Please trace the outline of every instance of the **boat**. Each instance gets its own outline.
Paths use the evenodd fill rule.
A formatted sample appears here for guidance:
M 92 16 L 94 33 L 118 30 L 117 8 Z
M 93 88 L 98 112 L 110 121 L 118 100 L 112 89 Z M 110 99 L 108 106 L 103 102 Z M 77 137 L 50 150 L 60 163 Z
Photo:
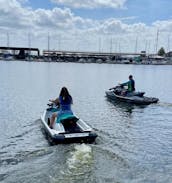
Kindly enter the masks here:
M 120 86 L 113 87 L 115 88 L 110 88 L 109 90 L 105 92 L 107 97 L 112 100 L 117 100 L 129 103 L 141 105 L 148 105 L 153 103 L 157 103 L 159 100 L 158 98 L 152 97 L 148 97 L 144 96 L 145 92 L 131 92 L 127 93 L 125 88 L 119 85 Z
M 46 133 L 51 141 L 51 142 L 56 143 L 63 143 L 80 142 L 84 142 L 89 143 L 94 142 L 97 136 L 97 135 L 92 128 L 81 119 L 75 115 L 67 114 L 62 115 L 60 118 L 56 119 L 56 121 L 54 124 L 53 128 L 50 128 L 49 126 L 51 117 L 54 112 L 58 112 L 60 108 L 53 106 L 48 105 L 50 106 L 46 109 L 41 117 L 41 121 L 45 130 Z

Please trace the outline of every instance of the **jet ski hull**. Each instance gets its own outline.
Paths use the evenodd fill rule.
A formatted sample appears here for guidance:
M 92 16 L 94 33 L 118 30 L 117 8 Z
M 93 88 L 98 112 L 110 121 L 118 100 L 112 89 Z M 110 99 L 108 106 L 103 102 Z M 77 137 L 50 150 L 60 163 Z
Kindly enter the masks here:
M 115 94 L 116 93 L 112 90 L 107 91 L 105 92 L 107 97 L 112 100 L 116 100 L 125 102 L 134 104 L 143 105 L 148 105 L 153 103 L 157 103 L 159 99 L 157 98 L 150 97 L 140 96 L 123 96 Z
M 75 116 L 69 117 L 67 119 L 63 120 L 59 123 L 56 122 L 52 130 L 49 126 L 49 123 L 51 116 L 55 111 L 54 109 L 50 110 L 48 107 L 48 109 L 44 111 L 43 115 L 41 117 L 41 121 L 43 125 L 44 129 L 49 140 L 54 143 L 63 143 L 82 142 L 87 142 L 89 143 L 94 142 L 97 136 L 97 135 L 90 126 L 89 126 L 81 119 Z

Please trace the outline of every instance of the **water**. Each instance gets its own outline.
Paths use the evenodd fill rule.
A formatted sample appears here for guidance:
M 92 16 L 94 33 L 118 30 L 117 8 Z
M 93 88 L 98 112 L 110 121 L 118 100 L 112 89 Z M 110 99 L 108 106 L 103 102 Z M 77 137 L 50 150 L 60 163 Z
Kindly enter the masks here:
M 92 64 L 58 63 L 12 62 L 6 62 L 0 61 L 0 68 L 0 159 L 0 182 L 7 183 L 29 183 L 31 182 L 40 183 L 44 182 L 49 183 L 112 183 L 171 183 L 172 177 L 172 137 L 171 133 L 172 129 L 172 99 L 171 95 L 172 91 L 171 83 L 172 73 L 172 66 L 128 65 Z M 51 146 L 45 137 L 40 120 L 40 117 L 46 107 L 47 100 L 57 97 L 62 86 L 67 86 L 74 100 L 73 110 L 84 120 L 97 131 L 98 137 L 95 143 L 91 144 L 71 144 Z M 133 74 L 136 82 L 136 88 L 140 90 L 145 91 L 147 96 L 154 96 L 160 99 L 160 103 L 142 107 L 120 103 L 113 103 L 107 100 L 105 96 L 105 90 L 120 82 L 126 81 L 129 74 Z

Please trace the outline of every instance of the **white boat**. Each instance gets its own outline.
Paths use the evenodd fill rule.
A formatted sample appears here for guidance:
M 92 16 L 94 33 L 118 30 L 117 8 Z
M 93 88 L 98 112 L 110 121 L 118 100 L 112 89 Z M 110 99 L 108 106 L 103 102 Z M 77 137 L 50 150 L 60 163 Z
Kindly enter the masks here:
M 75 115 L 65 115 L 61 117 L 57 122 L 57 119 L 52 129 L 49 127 L 50 119 L 52 115 L 55 111 L 58 111 L 58 108 L 50 107 L 46 109 L 41 117 L 41 121 L 47 134 L 53 142 L 57 143 L 61 143 L 80 142 L 92 142 L 96 139 L 97 135 L 90 126 L 85 123 L 82 119 L 80 119 Z

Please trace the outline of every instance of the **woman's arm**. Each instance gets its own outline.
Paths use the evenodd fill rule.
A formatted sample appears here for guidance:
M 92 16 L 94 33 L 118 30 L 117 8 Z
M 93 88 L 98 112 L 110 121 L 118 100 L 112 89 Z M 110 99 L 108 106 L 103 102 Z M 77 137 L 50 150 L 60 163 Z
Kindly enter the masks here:
M 54 99 L 50 99 L 49 101 L 57 105 L 57 107 L 60 103 L 58 98 Z

